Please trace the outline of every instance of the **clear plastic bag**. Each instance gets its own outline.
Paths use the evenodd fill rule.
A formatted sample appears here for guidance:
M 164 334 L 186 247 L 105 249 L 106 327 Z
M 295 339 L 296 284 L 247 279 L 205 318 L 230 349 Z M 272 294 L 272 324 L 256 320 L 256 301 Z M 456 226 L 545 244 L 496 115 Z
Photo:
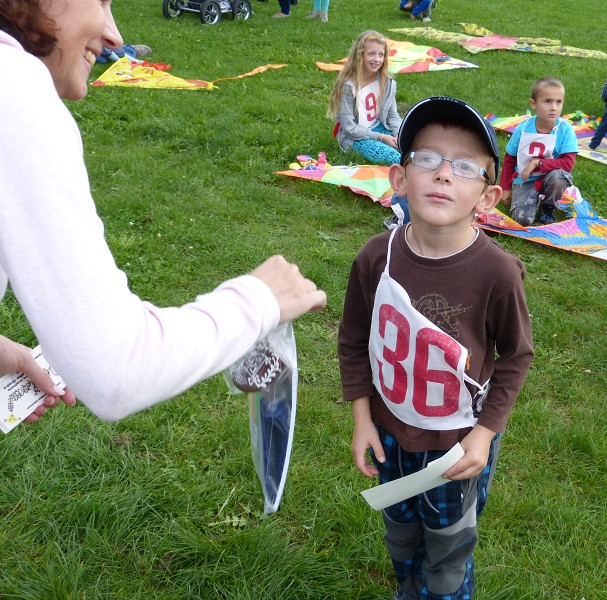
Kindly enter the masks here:
M 249 418 L 253 460 L 264 494 L 264 514 L 271 514 L 277 511 L 284 490 L 292 447 L 296 409 L 298 376 L 295 338 L 291 322 L 278 326 L 259 342 L 240 360 L 223 373 L 231 392 L 247 391 L 249 400 Z

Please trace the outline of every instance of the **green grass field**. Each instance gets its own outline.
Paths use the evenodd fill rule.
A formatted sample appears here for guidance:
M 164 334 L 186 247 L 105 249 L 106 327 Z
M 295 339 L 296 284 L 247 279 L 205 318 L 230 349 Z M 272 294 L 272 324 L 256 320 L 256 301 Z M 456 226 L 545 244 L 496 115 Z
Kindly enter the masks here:
M 358 491 L 372 484 L 355 470 L 350 455 L 350 407 L 342 403 L 336 349 L 336 335 L 350 263 L 364 242 L 379 231 L 387 210 L 349 191 L 273 175 L 302 153 L 326 152 L 330 164 L 346 163 L 331 134 L 332 125 L 324 116 L 334 75 L 317 69 L 314 62 L 342 59 L 361 30 L 412 26 L 397 9 L 397 0 L 332 0 L 328 23 L 304 19 L 313 2 L 300 0 L 289 19 L 271 19 L 279 3 L 253 3 L 255 14 L 247 23 L 225 19 L 216 26 L 203 26 L 193 13 L 169 21 L 162 16 L 161 0 L 114 0 L 114 12 L 126 42 L 150 44 L 154 61 L 171 63 L 174 76 L 208 80 L 239 75 L 266 63 L 288 63 L 287 67 L 243 79 L 219 82 L 214 92 L 92 88 L 86 101 L 68 104 L 81 128 L 93 192 L 118 264 L 127 273 L 134 292 L 159 305 L 182 304 L 233 275 L 249 271 L 270 254 L 282 253 L 328 292 L 328 308 L 295 322 L 301 376 L 296 433 L 288 481 L 279 513 L 264 519 L 262 493 L 252 464 L 245 396 L 230 396 L 220 375 L 173 400 L 112 425 L 99 421 L 83 406 L 59 408 L 36 425 L 23 425 L 0 440 L 0 598 L 25 600 L 120 599 L 328 600 L 389 598 L 393 589 L 392 568 L 383 545 L 381 516 L 368 508 Z M 497 241 L 524 261 L 537 356 L 510 420 L 488 506 L 480 522 L 480 541 L 476 555 L 477 595 L 480 600 L 601 600 L 607 598 L 607 441 L 607 263 L 501 236 Z M 565 112 L 604 113 L 599 91 L 607 74 L 607 61 L 515 52 L 486 52 L 472 56 L 455 44 L 435 43 L 444 52 L 476 64 L 480 68 L 397 76 L 400 113 L 425 96 L 448 93 L 470 102 L 482 112 L 508 116 L 526 111 L 532 81 L 545 74 L 560 77 L 567 90 Z M 502 35 L 555 38 L 570 46 L 604 50 L 604 25 L 595 1 L 555 2 L 440 0 L 430 25 L 452 32 L 460 22 L 476 23 Z M 606 167 L 580 157 L 574 171 L 576 185 L 602 216 L 607 214 Z M 0 306 L 1 332 L 33 347 L 35 338 L 9 295 Z

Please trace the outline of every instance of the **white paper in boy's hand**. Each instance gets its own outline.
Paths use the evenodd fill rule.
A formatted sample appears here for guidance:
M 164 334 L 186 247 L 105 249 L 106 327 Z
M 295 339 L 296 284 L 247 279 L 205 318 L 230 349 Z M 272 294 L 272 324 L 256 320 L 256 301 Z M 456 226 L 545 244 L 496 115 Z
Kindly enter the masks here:
M 451 467 L 465 455 L 462 446 L 458 443 L 441 458 L 429 463 L 425 469 L 401 478 L 360 492 L 372 508 L 380 510 L 441 485 L 450 481 L 441 475 Z
M 15 427 L 38 407 L 42 404 L 46 394 L 37 388 L 33 382 L 23 373 L 14 373 L 12 374 L 0 375 L 0 430 L 7 433 Z M 54 385 L 62 389 L 66 387 L 65 383 L 48 363 L 41 352 L 40 345 L 31 351 L 34 358 L 41 368 L 47 372 L 52 380 Z

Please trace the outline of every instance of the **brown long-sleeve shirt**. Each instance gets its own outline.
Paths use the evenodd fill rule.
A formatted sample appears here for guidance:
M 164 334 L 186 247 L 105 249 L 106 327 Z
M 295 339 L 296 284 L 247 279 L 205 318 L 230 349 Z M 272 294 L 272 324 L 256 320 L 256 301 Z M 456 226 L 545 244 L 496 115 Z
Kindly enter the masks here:
M 525 272 L 523 264 L 496 244 L 482 231 L 469 247 L 450 257 L 435 259 L 418 256 L 407 245 L 404 228 L 400 228 L 394 239 L 390 268 L 390 276 L 404 287 L 417 310 L 469 350 L 468 376 L 481 384 L 490 379 L 490 388 L 477 423 L 495 432 L 504 432 L 510 412 L 523 383 L 533 357 L 530 319 L 523 287 Z M 371 412 L 374 422 L 390 431 L 407 451 L 447 450 L 466 436 L 470 429 L 439 431 L 418 429 L 401 421 L 388 409 L 374 387 L 368 350 L 372 310 L 379 279 L 385 267 L 390 232 L 385 232 L 371 239 L 363 248 L 352 265 L 338 338 L 340 366 L 344 399 L 350 401 L 366 396 L 371 397 Z

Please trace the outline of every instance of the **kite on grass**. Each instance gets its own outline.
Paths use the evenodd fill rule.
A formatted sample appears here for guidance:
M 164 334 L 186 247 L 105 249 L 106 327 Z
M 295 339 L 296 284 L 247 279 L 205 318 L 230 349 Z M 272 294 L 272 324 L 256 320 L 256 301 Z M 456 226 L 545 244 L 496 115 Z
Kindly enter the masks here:
M 560 40 L 554 40 L 545 38 L 511 37 L 499 35 L 475 24 L 465 23 L 460 23 L 464 33 L 443 31 L 428 27 L 413 27 L 388 30 L 407 36 L 412 36 L 458 44 L 473 54 L 489 50 L 506 50 L 561 55 L 566 56 L 607 60 L 607 53 L 602 51 L 579 48 L 563 45 Z
M 409 42 L 403 41 L 388 40 L 388 70 L 392 75 L 406 73 L 437 71 L 465 68 L 478 68 L 477 65 L 453 58 L 436 48 L 428 46 L 419 46 Z M 317 61 L 316 65 L 322 70 L 331 71 L 341 71 L 347 59 L 343 58 L 335 63 L 326 63 Z
M 596 258 L 607 260 L 607 220 L 600 217 L 588 201 L 583 198 L 576 186 L 572 186 L 565 191 L 558 207 L 565 213 L 567 219 L 551 225 L 524 227 L 495 208 L 475 223 L 481 228 L 503 234 L 517 237 L 548 246 Z M 326 166 L 320 169 L 315 161 L 306 155 L 298 157 L 300 163 L 293 163 L 290 170 L 277 172 L 277 174 L 337 185 L 351 189 L 354 193 L 366 196 L 386 207 L 391 207 L 393 191 L 388 180 L 389 167 L 370 165 L 342 166 Z
M 112 86 L 175 89 L 187 89 L 191 90 L 200 89 L 212 90 L 216 88 L 215 83 L 220 81 L 237 79 L 257 74 L 269 69 L 276 69 L 288 66 L 285 64 L 269 64 L 258 67 L 247 73 L 233 77 L 220 78 L 210 81 L 192 79 L 188 80 L 177 77 L 167 72 L 172 66 L 159 63 L 150 64 L 144 61 L 143 63 L 130 62 L 127 57 L 123 57 L 114 63 L 96 80 L 91 83 L 95 86 Z
M 327 165 L 324 153 L 320 153 L 318 162 L 307 155 L 298 155 L 296 163 L 291 163 L 289 170 L 275 172 L 275 174 L 298 178 L 307 179 L 351 189 L 356 194 L 367 196 L 375 202 L 379 202 L 384 206 L 390 206 L 393 193 L 388 177 L 389 166 L 365 165 L 335 166 Z
M 593 207 L 581 195 L 577 187 L 571 186 L 565 190 L 562 198 L 559 202 L 559 209 L 571 218 L 549 225 L 524 227 L 496 209 L 478 219 L 478 226 L 487 230 L 524 239 L 541 244 L 600 259 L 607 260 L 607 220 L 597 215 Z

